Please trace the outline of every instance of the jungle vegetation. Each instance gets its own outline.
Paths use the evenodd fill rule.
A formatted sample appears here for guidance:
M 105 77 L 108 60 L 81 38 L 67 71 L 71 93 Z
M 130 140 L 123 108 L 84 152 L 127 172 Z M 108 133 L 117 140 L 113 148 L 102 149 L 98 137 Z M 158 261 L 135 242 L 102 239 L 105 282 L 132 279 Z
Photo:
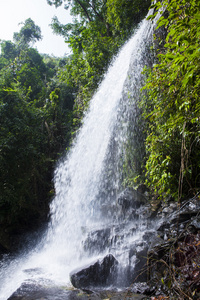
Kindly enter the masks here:
M 154 193 L 163 199 L 170 195 L 178 202 L 187 197 L 191 197 L 198 194 L 200 190 L 200 101 L 199 97 L 200 93 L 200 2 L 195 0 L 191 1 L 166 0 L 162 3 L 159 1 L 151 6 L 156 10 L 155 14 L 148 18 L 154 18 L 157 13 L 158 9 L 165 9 L 158 22 L 157 30 L 155 33 L 155 63 L 152 69 L 146 69 L 147 77 L 147 81 L 144 90 L 146 92 L 142 102 L 140 103 L 145 121 L 146 149 L 146 160 L 144 170 L 146 182 Z M 164 40 L 160 35 L 160 31 L 164 31 L 166 36 Z

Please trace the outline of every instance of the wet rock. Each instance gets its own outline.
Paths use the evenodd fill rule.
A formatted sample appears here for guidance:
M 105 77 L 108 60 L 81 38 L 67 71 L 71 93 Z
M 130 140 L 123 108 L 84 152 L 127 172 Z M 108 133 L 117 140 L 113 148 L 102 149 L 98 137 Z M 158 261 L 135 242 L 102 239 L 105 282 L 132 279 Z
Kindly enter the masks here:
M 52 286 L 52 287 L 43 286 L 38 284 L 29 283 L 25 283 L 7 300 L 39 300 L 43 299 L 48 300 L 88 300 L 86 299 L 93 300 L 99 300 L 104 299 L 97 293 L 90 292 L 90 293 L 79 290 L 72 289 L 61 287 Z
M 147 295 L 151 295 L 155 292 L 155 288 L 150 287 L 146 282 L 138 282 L 140 283 L 136 283 L 132 285 L 130 285 L 132 286 L 128 289 L 132 292 L 139 294 Z
M 191 221 L 190 226 L 194 228 L 195 231 L 199 231 L 200 229 L 200 218 L 198 217 L 196 218 L 195 218 Z
M 92 254 L 96 253 L 98 254 L 108 249 L 111 253 L 113 248 L 117 248 L 121 247 L 124 242 L 125 239 L 129 237 L 131 238 L 136 232 L 138 228 L 138 224 L 136 223 L 125 222 L 120 224 L 114 225 L 113 224 L 109 227 L 104 228 L 97 230 L 89 232 L 87 234 L 86 238 L 82 242 L 85 251 Z
M 10 300 L 37 300 L 41 299 L 50 300 L 79 299 L 75 297 L 69 298 L 69 297 L 75 292 L 67 290 L 66 289 L 52 286 L 45 286 L 37 284 L 33 282 L 29 283 L 28 281 L 27 283 L 23 283 L 19 289 L 18 288 L 16 292 L 14 292 L 12 296 L 7 299 Z
M 118 215 L 119 211 L 119 209 L 117 205 L 115 204 L 117 203 L 112 204 L 114 203 L 110 204 L 112 203 L 103 203 L 100 207 L 99 209 L 101 213 L 102 216 L 109 218 L 114 218 L 112 217 Z
M 170 207 L 167 207 L 163 208 L 162 213 L 167 214 L 165 215 L 170 214 L 174 212 L 174 209 L 173 208 L 169 206 Z
M 133 299 L 136 300 L 140 300 L 144 298 L 144 296 L 135 293 L 130 290 L 120 291 L 107 290 L 91 291 L 86 292 L 81 290 L 75 289 L 71 289 L 62 287 L 51 287 L 43 286 L 38 284 L 30 283 L 25 283 L 7 300 L 43 300 L 41 299 L 50 300 L 104 300 L 102 299 L 119 300 L 124 299 L 129 300 Z
M 189 199 L 191 200 L 183 201 L 180 206 L 178 203 L 171 203 L 167 206 L 162 209 L 162 212 L 164 212 L 164 217 L 169 218 L 167 219 L 171 222 L 175 222 L 179 221 L 179 223 L 187 220 L 189 221 L 190 220 L 192 216 L 194 216 L 198 214 L 200 209 L 200 201 L 195 199 Z
M 146 242 L 150 243 L 154 238 L 155 234 L 155 230 L 148 230 L 150 231 L 146 231 L 143 236 L 143 240 Z
M 149 253 L 156 252 L 157 252 L 156 249 L 162 247 L 162 246 L 165 242 L 163 239 L 157 236 L 155 236 L 152 240 L 149 247 L 148 251 Z
M 121 204 L 122 209 L 124 212 L 130 208 L 138 208 L 146 203 L 145 195 L 136 190 L 131 188 L 127 188 L 118 196 L 117 201 L 120 206 Z
M 147 202 L 148 196 L 144 194 L 139 192 L 138 190 L 131 188 L 126 188 L 124 191 L 119 194 L 117 198 L 117 202 L 121 209 L 119 217 L 119 220 L 121 215 L 121 221 L 125 218 L 130 222 L 136 221 L 141 219 L 141 215 L 147 222 L 147 218 L 149 218 L 149 213 L 150 215 L 149 208 L 150 204 Z
M 194 297 L 193 291 L 200 292 L 200 276 L 199 267 L 200 247 L 199 245 L 200 233 L 194 234 L 189 233 L 189 231 L 185 231 L 175 238 L 172 238 L 167 241 L 162 241 L 160 238 L 157 244 L 155 243 L 149 251 L 148 255 L 149 283 L 152 289 L 156 289 L 156 294 L 160 292 L 170 295 L 176 291 L 177 285 L 181 283 L 181 293 L 187 293 L 187 295 L 193 295 Z M 177 281 L 173 281 L 172 278 L 176 278 Z M 199 299 L 198 297 L 196 298 L 196 293 L 194 299 Z
M 144 184 L 140 184 L 137 188 L 137 192 L 140 194 L 146 195 L 147 196 L 149 192 L 149 191 L 148 187 Z
M 118 263 L 116 259 L 115 259 L 113 255 L 110 254 L 106 256 L 101 260 L 96 261 L 95 263 L 75 271 L 71 272 L 70 277 L 71 282 L 74 287 L 82 289 L 87 289 L 99 287 L 105 287 L 111 285 L 115 279 L 116 275 L 116 271 Z
M 163 210 L 163 215 L 162 213 L 163 218 L 159 220 L 159 225 L 157 229 L 158 235 L 162 238 L 166 240 L 170 239 L 175 237 L 182 232 L 187 228 L 187 230 L 190 229 L 190 231 L 198 231 L 200 227 L 200 223 L 197 216 L 198 216 L 200 208 L 200 201 L 190 199 L 190 200 L 182 202 L 181 206 L 180 207 L 175 203 L 170 203 L 169 207 L 164 207 Z
M 143 246 L 143 249 L 139 250 L 141 251 L 136 251 L 135 256 L 135 261 L 134 266 L 130 266 L 130 272 L 129 279 L 131 282 L 129 283 L 146 282 L 147 280 L 147 258 L 148 246 Z
M 157 236 L 153 239 L 148 251 L 148 274 L 149 283 L 152 288 L 155 287 L 157 292 L 161 291 L 168 294 L 174 289 L 175 285 L 171 278 L 177 276 L 179 284 L 181 283 L 181 288 L 189 293 L 189 289 L 192 282 L 193 290 L 200 290 L 198 283 L 199 283 L 200 274 L 196 267 L 199 264 L 194 260 L 199 260 L 199 243 L 200 217 L 199 219 L 200 201 L 194 198 L 183 202 L 179 206 L 175 203 L 169 202 L 168 206 L 164 206 L 161 212 L 162 219 L 158 220 Z M 169 290 L 169 284 L 170 285 L 170 292 Z
M 0 258 L 4 255 L 2 254 L 7 254 L 8 253 L 8 249 L 7 249 L 2 245 L 0 243 Z
M 104 228 L 102 229 L 96 230 L 92 232 L 88 233 L 87 237 L 83 244 L 84 248 L 84 250 L 90 252 L 94 253 L 96 250 L 98 253 L 103 251 L 110 246 L 111 243 L 110 236 L 111 229 L 109 228 Z
M 155 239 L 152 244 L 151 244 L 147 253 L 148 259 L 148 280 L 150 280 L 152 285 L 153 284 L 159 282 L 160 282 L 160 277 L 161 279 L 164 275 L 166 268 L 165 262 L 164 264 L 163 262 L 164 260 L 168 261 L 168 256 L 169 250 L 173 241 L 169 241 L 165 242 L 163 239 L 159 238 L 155 238 Z

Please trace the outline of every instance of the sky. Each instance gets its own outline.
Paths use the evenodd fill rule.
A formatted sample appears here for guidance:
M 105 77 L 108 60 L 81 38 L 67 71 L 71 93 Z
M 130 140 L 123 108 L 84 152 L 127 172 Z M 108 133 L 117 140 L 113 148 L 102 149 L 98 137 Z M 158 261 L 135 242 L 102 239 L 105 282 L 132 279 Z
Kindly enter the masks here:
M 33 47 L 37 49 L 42 55 L 44 53 L 58 57 L 61 57 L 70 52 L 69 51 L 68 46 L 64 41 L 64 37 L 53 34 L 52 30 L 50 26 L 53 17 L 57 16 L 59 21 L 64 24 L 71 22 L 71 17 L 69 13 L 63 6 L 56 9 L 55 6 L 51 6 L 47 4 L 47 0 L 0 0 L 0 40 L 9 40 L 13 41 L 13 33 L 20 31 L 22 25 L 19 25 L 19 23 L 23 22 L 27 19 L 30 18 L 40 27 L 43 38 L 42 41 L 35 43 Z

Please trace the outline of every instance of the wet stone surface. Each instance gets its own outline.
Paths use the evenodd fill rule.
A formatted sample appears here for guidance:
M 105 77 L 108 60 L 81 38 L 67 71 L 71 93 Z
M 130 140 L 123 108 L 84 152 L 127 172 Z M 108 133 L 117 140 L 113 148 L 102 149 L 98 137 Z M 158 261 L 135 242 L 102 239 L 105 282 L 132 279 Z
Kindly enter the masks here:
M 129 300 L 133 299 L 134 300 L 140 300 L 144 299 L 144 295 L 136 294 L 128 290 L 126 291 L 120 291 L 104 290 L 92 292 L 93 291 L 84 291 L 76 289 L 71 289 L 64 287 L 58 287 L 54 286 L 50 287 L 44 286 L 38 284 L 30 283 L 25 283 L 7 300 L 80 300 L 118 300 L 122 300 L 124 299 Z
M 90 265 L 74 271 L 70 274 L 70 279 L 74 287 L 79 288 L 84 288 L 88 289 L 91 287 L 103 287 L 108 286 L 114 282 L 115 275 L 117 270 L 118 262 L 112 254 L 106 256 L 102 259 L 97 261 Z

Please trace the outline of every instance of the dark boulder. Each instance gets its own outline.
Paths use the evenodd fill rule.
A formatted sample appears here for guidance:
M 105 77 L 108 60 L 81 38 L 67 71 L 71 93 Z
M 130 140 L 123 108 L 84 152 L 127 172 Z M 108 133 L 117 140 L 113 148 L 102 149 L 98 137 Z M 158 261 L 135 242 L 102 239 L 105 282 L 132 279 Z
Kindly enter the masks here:
M 102 299 L 99 294 L 93 293 L 89 294 L 79 290 L 74 290 L 70 288 L 61 287 L 53 286 L 43 286 L 33 282 L 31 283 L 23 283 L 19 289 L 10 296 L 8 300 L 43 300 L 41 299 L 50 300 L 100 300 Z
M 71 282 L 74 287 L 82 289 L 88 289 L 98 287 L 105 287 L 110 285 L 114 282 L 116 275 L 118 262 L 117 261 L 112 254 L 110 254 L 106 256 L 101 260 L 97 260 L 95 263 L 75 271 L 71 272 L 70 277 Z
M 54 287 L 53 285 L 49 287 L 47 286 L 43 286 L 33 282 L 23 283 L 20 287 L 20 288 L 15 291 L 8 299 L 9 300 L 37 300 L 41 299 L 50 300 L 54 300 L 69 299 L 70 291 L 66 290 L 67 289 L 62 289 L 58 287 Z M 76 299 L 78 298 L 73 298 Z
M 145 245 L 143 245 L 140 250 L 135 249 L 133 248 L 131 252 L 130 250 L 129 257 L 130 262 L 131 262 L 132 259 L 134 261 L 134 265 L 130 263 L 128 275 L 127 277 L 129 281 L 129 285 L 133 283 L 144 282 L 148 281 L 147 280 L 147 257 L 148 247 Z M 135 257 L 135 259 L 131 258 L 134 257 Z
M 33 283 L 25 283 L 7 300 L 43 300 L 41 299 L 50 300 L 100 300 L 107 299 L 114 300 L 129 299 L 140 300 L 145 299 L 143 295 L 136 294 L 130 290 L 120 291 L 104 290 L 100 290 L 96 292 L 90 291 L 84 291 L 65 287 L 47 286 L 42 286 L 32 282 Z M 138 289 L 137 292 L 138 294 Z
M 8 249 L 6 248 L 1 244 L 0 245 L 0 259 L 3 254 L 8 254 Z
M 162 218 L 158 223 L 159 225 L 157 229 L 158 235 L 164 239 L 165 240 L 171 239 L 172 238 L 176 238 L 177 234 L 179 234 L 185 230 L 187 228 L 193 228 L 194 231 L 198 231 L 200 227 L 200 223 L 198 218 L 200 207 L 200 201 L 198 201 L 194 199 L 189 199 L 191 200 L 184 201 L 182 202 L 180 207 L 177 205 L 172 205 L 172 203 L 168 206 L 164 207 L 162 210 Z
M 118 204 L 121 205 L 123 211 L 125 211 L 129 209 L 130 208 L 138 208 L 146 203 L 146 200 L 144 194 L 139 191 L 132 188 L 126 188 L 125 190 L 121 192 L 117 199 Z
M 111 228 L 102 228 L 104 229 L 99 229 L 92 232 L 89 232 L 86 239 L 83 244 L 84 248 L 84 250 L 90 252 L 94 253 L 95 251 L 99 253 L 100 252 L 110 247 L 111 243 L 110 237 L 111 229 Z

